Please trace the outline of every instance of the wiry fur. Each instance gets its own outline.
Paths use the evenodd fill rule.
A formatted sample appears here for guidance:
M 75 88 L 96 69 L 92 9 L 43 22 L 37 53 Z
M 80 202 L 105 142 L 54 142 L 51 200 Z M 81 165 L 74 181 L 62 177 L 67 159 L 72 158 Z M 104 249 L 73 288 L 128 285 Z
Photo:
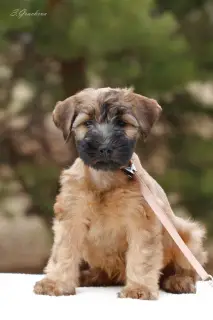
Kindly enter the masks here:
M 54 206 L 55 218 L 53 230 L 55 235 L 51 256 L 45 271 L 47 277 L 36 283 L 34 290 L 37 294 L 59 295 L 74 294 L 77 286 L 115 285 L 125 285 L 118 297 L 123 298 L 127 297 L 139 299 L 157 299 L 160 287 L 167 291 L 176 293 L 195 292 L 196 274 L 164 229 L 155 215 L 143 200 L 141 196 L 139 182 L 135 179 L 130 180 L 121 170 L 97 170 L 90 165 L 86 165 L 79 157 L 70 169 L 64 170 L 61 176 L 61 189 Z M 196 223 L 184 220 L 174 216 L 171 212 L 169 204 L 165 194 L 155 180 L 144 170 L 144 178 L 150 187 L 163 204 L 166 212 L 171 218 L 183 240 L 202 264 L 207 260 L 202 244 L 204 233 L 202 228 Z M 81 102 L 80 108 L 90 109 L 100 111 L 99 105 L 93 103 L 101 100 L 115 98 L 114 104 L 118 104 L 116 90 L 120 93 L 119 89 L 114 90 L 108 89 L 87 91 L 88 96 L 86 102 Z M 140 128 L 146 136 L 154 121 L 155 116 L 150 114 L 144 117 L 144 111 L 141 111 L 139 128 L 132 129 L 136 138 Z M 68 135 L 72 124 L 66 125 L 66 119 L 61 114 L 58 125 L 64 132 L 64 136 Z M 80 125 L 75 131 L 76 139 L 83 140 L 87 130 Z M 126 101 L 135 101 L 134 108 L 138 102 L 132 92 L 123 91 L 126 95 Z M 80 270 L 81 261 L 86 261 L 89 266 L 88 270 Z M 68 109 L 72 109 L 68 103 L 66 114 L 70 122 L 73 116 Z M 60 109 L 55 111 L 54 117 L 59 119 L 56 115 Z M 137 115 L 131 110 L 131 114 Z

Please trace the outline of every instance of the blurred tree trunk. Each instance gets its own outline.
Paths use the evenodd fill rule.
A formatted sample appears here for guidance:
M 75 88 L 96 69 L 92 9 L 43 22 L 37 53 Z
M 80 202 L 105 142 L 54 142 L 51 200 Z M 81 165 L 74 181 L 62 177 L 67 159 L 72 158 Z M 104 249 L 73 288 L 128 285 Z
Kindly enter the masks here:
M 71 60 L 63 60 L 61 63 L 61 71 L 63 88 L 66 96 L 67 97 L 74 94 L 78 91 L 82 90 L 83 89 L 87 86 L 86 71 L 86 62 L 84 57 L 78 57 L 78 58 Z
M 70 60 L 62 60 L 61 63 L 61 71 L 62 85 L 64 92 L 64 96 L 61 98 L 64 99 L 87 87 L 86 66 L 86 61 L 84 57 L 78 57 L 78 58 Z M 75 145 L 74 138 L 72 136 L 69 141 L 68 146 L 71 152 L 71 156 L 70 163 L 68 164 L 72 165 L 75 160 L 78 156 L 78 154 Z

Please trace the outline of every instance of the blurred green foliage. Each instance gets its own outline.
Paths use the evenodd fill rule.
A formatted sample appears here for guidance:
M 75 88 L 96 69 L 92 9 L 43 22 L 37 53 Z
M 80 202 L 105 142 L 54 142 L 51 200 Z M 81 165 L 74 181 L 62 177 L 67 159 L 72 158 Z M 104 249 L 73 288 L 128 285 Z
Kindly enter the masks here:
M 11 91 L 18 80 L 24 79 L 32 86 L 34 93 L 31 100 L 24 104 L 19 116 L 27 116 L 27 124 L 20 132 L 40 141 L 45 155 L 42 161 L 38 161 L 36 154 L 30 156 L 18 149 L 13 140 L 14 131 L 6 126 L 1 135 L 0 146 L 2 150 L 0 157 L 2 163 L 9 163 L 15 171 L 25 190 L 30 196 L 38 214 L 49 217 L 57 187 L 59 168 L 70 163 L 54 161 L 43 140 L 45 136 L 43 122 L 44 116 L 52 110 L 55 102 L 66 97 L 87 86 L 93 85 L 110 86 L 134 86 L 139 93 L 156 98 L 163 107 L 163 112 L 160 122 L 162 134 L 154 134 L 148 141 L 146 147 L 139 143 L 139 152 L 147 168 L 162 185 L 168 193 L 175 193 L 180 196 L 174 206 L 184 207 L 192 216 L 208 222 L 209 230 L 213 232 L 212 224 L 213 198 L 213 152 L 212 133 L 213 101 L 209 103 L 202 102 L 197 95 L 192 94 L 187 85 L 194 82 L 211 83 L 213 76 L 213 6 L 211 0 L 142 0 L 21 0 L 1 2 L 0 18 L 1 46 L 3 61 L 12 71 L 10 79 L 2 83 L 5 93 L 0 107 L 6 111 L 9 107 L 12 98 Z M 151 164 L 150 158 L 154 157 L 157 151 L 165 163 L 163 172 Z M 22 48 L 22 54 L 18 58 L 10 52 L 14 43 Z M 35 13 L 36 11 L 46 13 L 46 15 L 29 16 L 22 12 Z M 205 135 L 199 126 L 203 125 L 210 134 Z M 160 150 L 166 150 L 167 156 L 164 160 L 164 153 Z M 0 120 L 3 128 L 6 119 Z M 209 121 L 201 121 L 205 116 Z M 41 132 L 35 134 L 35 128 Z

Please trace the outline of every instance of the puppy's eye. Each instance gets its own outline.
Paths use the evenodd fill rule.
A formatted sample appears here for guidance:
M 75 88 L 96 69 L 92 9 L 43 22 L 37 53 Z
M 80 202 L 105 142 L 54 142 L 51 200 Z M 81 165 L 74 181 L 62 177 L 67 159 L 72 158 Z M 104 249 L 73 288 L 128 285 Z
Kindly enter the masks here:
M 91 126 L 93 123 L 93 121 L 92 120 L 88 120 L 84 122 L 84 125 L 87 127 Z
M 126 122 L 120 119 L 116 121 L 116 124 L 121 127 L 124 127 L 126 124 Z

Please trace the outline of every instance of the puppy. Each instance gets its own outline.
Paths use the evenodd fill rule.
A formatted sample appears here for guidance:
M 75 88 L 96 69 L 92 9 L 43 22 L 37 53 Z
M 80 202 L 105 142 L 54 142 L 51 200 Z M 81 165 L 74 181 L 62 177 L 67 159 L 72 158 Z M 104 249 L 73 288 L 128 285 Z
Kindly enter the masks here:
M 55 295 L 74 295 L 77 286 L 99 286 L 120 285 L 124 286 L 119 294 L 119 298 L 152 299 L 158 299 L 159 287 L 171 293 L 194 293 L 196 289 L 196 283 L 197 277 L 195 272 L 176 246 L 155 215 L 143 199 L 141 195 L 139 182 L 135 179 L 130 179 L 121 169 L 129 164 L 130 160 L 137 156 L 134 152 L 137 139 L 141 134 L 145 139 L 161 113 L 161 108 L 155 100 L 139 95 L 128 89 L 120 89 L 103 88 L 99 89 L 86 89 L 63 101 L 57 103 L 53 113 L 53 119 L 57 127 L 62 130 L 65 140 L 74 139 L 79 155 L 79 157 L 69 169 L 63 171 L 60 181 L 61 189 L 54 206 L 55 215 L 54 228 L 54 242 L 50 259 L 45 269 L 46 277 L 35 284 L 34 292 L 38 294 Z M 168 201 L 164 192 L 154 179 L 153 180 L 144 169 L 144 178 L 152 190 L 164 205 L 165 212 L 170 215 L 173 222 L 182 238 L 197 258 L 203 265 L 206 260 L 206 254 L 203 249 L 203 242 L 204 231 L 199 225 L 174 216 L 171 212 Z M 89 265 L 89 270 L 81 270 L 80 265 L 83 260 Z

